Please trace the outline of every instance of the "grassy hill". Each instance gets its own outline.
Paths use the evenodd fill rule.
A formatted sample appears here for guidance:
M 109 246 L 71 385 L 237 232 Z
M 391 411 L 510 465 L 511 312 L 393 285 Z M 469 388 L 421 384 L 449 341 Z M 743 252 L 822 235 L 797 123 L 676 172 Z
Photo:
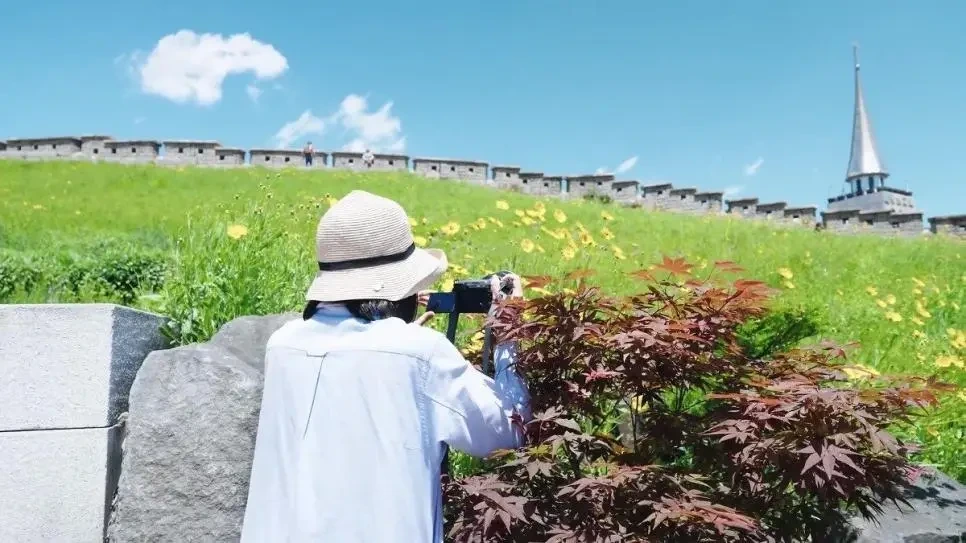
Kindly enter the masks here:
M 821 338 L 860 342 L 853 359 L 879 372 L 937 376 L 966 387 L 966 315 L 966 244 L 934 236 L 914 239 L 889 239 L 872 236 L 845 236 L 800 229 L 780 229 L 735 218 L 687 216 L 630 209 L 587 201 L 563 202 L 549 198 L 541 199 L 454 182 L 422 179 L 406 174 L 355 174 L 343 172 L 183 169 L 79 163 L 25 163 L 0 160 L 0 303 L 111 300 L 166 313 L 182 325 L 181 341 L 204 339 L 224 322 L 238 315 L 297 309 L 314 269 L 314 231 L 318 218 L 331 202 L 358 187 L 399 201 L 411 216 L 418 242 L 445 249 L 454 268 L 445 281 L 508 268 L 525 275 L 559 275 L 581 268 L 598 272 L 590 281 L 615 294 L 634 292 L 641 284 L 626 275 L 659 261 L 662 256 L 683 257 L 709 271 L 715 260 L 731 260 L 744 268 L 746 276 L 764 280 L 782 291 L 775 305 L 815 312 Z M 927 447 L 925 458 L 966 481 L 966 390 L 962 390 L 921 423 L 917 436 Z

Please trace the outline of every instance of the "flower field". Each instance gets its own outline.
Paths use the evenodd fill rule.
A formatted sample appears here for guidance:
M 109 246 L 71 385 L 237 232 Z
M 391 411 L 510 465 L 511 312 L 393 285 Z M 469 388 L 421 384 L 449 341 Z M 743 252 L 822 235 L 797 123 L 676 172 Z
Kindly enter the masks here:
M 233 317 L 300 309 L 304 290 L 314 271 L 314 230 L 320 214 L 348 191 L 361 188 L 396 200 L 409 212 L 417 244 L 445 249 L 452 265 L 443 283 L 508 268 L 526 276 L 560 277 L 575 270 L 594 270 L 588 281 L 613 294 L 631 294 L 642 286 L 632 273 L 652 266 L 666 256 L 694 262 L 696 274 L 726 260 L 743 267 L 742 276 L 764 281 L 779 291 L 774 307 L 811 314 L 817 331 L 805 343 L 827 338 L 856 344 L 850 353 L 856 381 L 893 373 L 932 377 L 961 387 L 944 399 L 940 408 L 919 420 L 916 438 L 925 446 L 921 459 L 966 482 L 966 276 L 966 244 L 936 236 L 906 239 L 838 235 L 804 229 L 782 229 L 737 218 L 688 216 L 629 209 L 587 200 L 565 202 L 492 190 L 453 181 L 425 180 L 405 174 L 353 174 L 345 172 L 186 169 L 77 163 L 24 163 L 0 160 L 0 303 L 112 301 L 163 313 L 172 318 L 172 333 L 179 342 L 202 341 Z M 527 294 L 538 297 L 544 288 L 564 288 L 532 281 Z M 473 343 L 472 322 L 465 323 L 463 341 Z

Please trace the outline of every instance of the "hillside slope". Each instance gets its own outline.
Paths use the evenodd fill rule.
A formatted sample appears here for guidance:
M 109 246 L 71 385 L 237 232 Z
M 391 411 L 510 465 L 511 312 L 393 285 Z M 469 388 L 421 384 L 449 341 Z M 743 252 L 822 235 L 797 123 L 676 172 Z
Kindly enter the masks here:
M 160 257 L 170 270 L 160 298 L 149 294 L 126 302 L 182 316 L 195 311 L 194 330 L 211 330 L 241 312 L 264 312 L 296 308 L 314 268 L 314 227 L 330 201 L 356 188 L 398 200 L 411 215 L 420 241 L 446 250 L 454 267 L 448 280 L 509 268 L 525 275 L 559 275 L 580 268 L 599 272 L 590 281 L 613 293 L 631 293 L 641 285 L 626 275 L 668 256 L 685 258 L 705 270 L 716 260 L 730 260 L 745 268 L 745 275 L 767 281 L 782 291 L 778 305 L 818 311 L 822 337 L 861 342 L 854 359 L 879 371 L 934 375 L 964 387 L 966 277 L 965 244 L 935 236 L 907 239 L 838 235 L 791 228 L 780 229 L 742 219 L 649 212 L 586 201 L 567 202 L 529 197 L 451 181 L 429 180 L 405 174 L 356 174 L 345 172 L 187 169 L 79 163 L 27 163 L 0 160 L 0 274 L 0 302 L 102 299 L 102 292 L 60 288 L 85 273 L 116 274 L 117 253 L 147 255 L 122 261 L 130 269 Z M 918 437 L 930 446 L 927 458 L 966 478 L 966 391 L 922 424 Z M 217 299 L 211 292 L 243 292 Z

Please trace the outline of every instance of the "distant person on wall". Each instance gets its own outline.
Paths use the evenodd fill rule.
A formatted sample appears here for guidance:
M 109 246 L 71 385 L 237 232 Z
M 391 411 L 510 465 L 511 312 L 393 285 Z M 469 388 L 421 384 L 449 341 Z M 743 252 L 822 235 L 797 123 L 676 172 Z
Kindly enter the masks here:
M 434 314 L 428 311 L 416 319 L 418 308 L 428 296 L 426 291 L 448 268 L 443 251 L 416 248 L 406 212 L 396 202 L 356 189 L 331 206 L 318 223 L 316 246 L 319 271 L 307 292 L 303 317 L 283 325 L 267 342 L 261 407 L 241 542 L 442 543 L 441 465 L 446 445 L 477 457 L 521 445 L 522 435 L 512 420 L 517 413 L 526 421 L 530 416 L 527 389 L 515 370 L 516 344 L 507 342 L 494 348 L 494 379 L 472 367 L 444 335 L 424 325 Z M 523 295 L 519 276 L 491 277 L 492 299 L 503 298 L 504 287 L 512 287 L 510 297 Z
M 374 156 L 372 152 L 368 149 L 366 149 L 362 156 L 362 162 L 367 168 L 371 168 L 374 162 Z
M 314 147 L 311 141 L 308 141 L 303 148 L 303 152 L 305 164 L 306 167 L 311 167 L 313 163 Z

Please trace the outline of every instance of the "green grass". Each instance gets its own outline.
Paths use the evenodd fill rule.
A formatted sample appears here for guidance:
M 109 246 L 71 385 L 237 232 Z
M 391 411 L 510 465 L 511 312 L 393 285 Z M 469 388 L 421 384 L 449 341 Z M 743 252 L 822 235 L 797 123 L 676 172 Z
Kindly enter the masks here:
M 314 272 L 314 230 L 320 214 L 328 207 L 327 196 L 338 198 L 355 188 L 367 190 L 399 201 L 417 223 L 414 233 L 446 251 L 455 271 L 447 280 L 508 268 L 525 275 L 557 275 L 586 267 L 598 272 L 591 281 L 614 294 L 633 293 L 641 284 L 626 275 L 656 262 L 664 255 L 684 257 L 708 270 L 714 260 L 731 260 L 744 267 L 746 276 L 764 280 L 783 291 L 775 303 L 781 307 L 819 310 L 821 338 L 859 342 L 852 359 L 882 372 L 939 377 L 962 388 L 945 400 L 942 408 L 921 421 L 915 436 L 926 445 L 924 459 L 966 481 L 966 370 L 962 366 L 966 351 L 954 338 L 966 332 L 966 264 L 964 243 L 937 236 L 909 239 L 838 235 L 803 229 L 779 229 L 741 219 L 686 216 L 629 209 L 587 201 L 563 202 L 491 190 L 451 181 L 426 180 L 406 174 L 354 174 L 343 172 L 183 169 L 76 163 L 29 163 L 0 160 L 0 302 L 34 302 L 112 300 L 166 313 L 179 325 L 180 341 L 204 339 L 223 323 L 237 315 L 299 309 L 305 287 Z M 541 224 L 552 231 L 564 227 L 579 241 L 574 259 L 566 260 L 561 253 L 566 244 L 541 229 Z M 534 210 L 539 201 L 545 205 L 544 222 L 525 226 L 514 211 Z M 228 225 L 245 224 L 249 233 L 237 241 L 226 234 Z M 586 227 L 597 246 L 582 245 L 576 224 Z M 441 227 L 453 221 L 460 231 L 448 236 Z M 619 246 L 626 258 L 618 260 L 611 245 Z M 566 214 L 566 223 L 555 220 L 556 209 Z M 600 231 L 605 226 L 614 236 L 608 241 Z M 497 208 L 500 200 L 510 204 L 507 210 Z M 481 220 L 485 229 L 471 226 Z

